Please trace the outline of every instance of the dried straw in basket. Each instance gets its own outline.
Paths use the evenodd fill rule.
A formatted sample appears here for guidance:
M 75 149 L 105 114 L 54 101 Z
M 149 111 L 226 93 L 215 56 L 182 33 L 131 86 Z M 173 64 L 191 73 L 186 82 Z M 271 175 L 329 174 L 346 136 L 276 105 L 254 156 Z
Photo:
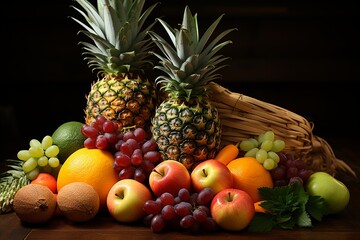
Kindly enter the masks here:
M 313 125 L 303 117 L 297 114 L 275 105 L 241 94 L 232 92 L 216 83 L 210 83 L 211 100 L 218 109 L 222 123 L 222 144 L 235 144 L 245 139 L 256 136 L 268 130 L 272 130 L 277 138 L 285 141 L 285 151 L 295 154 L 304 160 L 313 171 L 324 171 L 334 175 L 338 169 L 352 173 L 355 177 L 355 172 L 343 161 L 336 158 L 332 149 L 326 140 L 312 134 Z

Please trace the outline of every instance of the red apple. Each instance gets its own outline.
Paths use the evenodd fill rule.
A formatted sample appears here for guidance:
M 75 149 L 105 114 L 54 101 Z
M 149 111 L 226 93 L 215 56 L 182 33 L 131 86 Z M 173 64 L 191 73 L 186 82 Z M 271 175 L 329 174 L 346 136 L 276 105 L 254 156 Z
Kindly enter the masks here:
M 156 196 L 160 196 L 163 192 L 168 192 L 177 197 L 178 192 L 181 188 L 185 188 L 190 190 L 191 182 L 190 174 L 186 167 L 181 163 L 177 161 L 173 160 L 166 160 L 161 162 L 157 165 L 155 167 L 152 171 L 149 176 L 149 184 L 151 189 Z
M 224 189 L 233 187 L 233 177 L 229 169 L 221 162 L 217 160 L 213 159 L 209 159 L 200 163 L 192 170 L 191 175 L 191 180 L 193 189 L 197 192 L 199 192 L 203 189 L 208 187 L 212 189 L 215 194 L 219 192 Z
M 255 209 L 253 201 L 249 194 L 244 191 L 239 189 L 229 188 L 230 189 L 225 189 L 216 194 L 212 200 L 210 208 L 211 214 L 216 223 L 222 228 L 226 230 L 233 231 L 239 231 L 247 227 L 250 223 L 255 213 Z
M 107 196 L 107 205 L 109 213 L 119 222 L 127 223 L 134 222 L 141 219 L 145 214 L 143 210 L 143 206 L 146 201 L 152 199 L 151 191 L 143 184 L 133 179 L 123 179 L 114 184 L 110 190 Z

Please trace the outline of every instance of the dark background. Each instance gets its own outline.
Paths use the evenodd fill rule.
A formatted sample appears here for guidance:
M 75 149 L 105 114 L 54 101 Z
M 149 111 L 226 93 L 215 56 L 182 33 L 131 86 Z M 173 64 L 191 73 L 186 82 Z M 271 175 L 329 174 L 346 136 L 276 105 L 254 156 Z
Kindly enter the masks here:
M 234 91 L 275 104 L 302 115 L 315 123 L 314 133 L 326 139 L 341 137 L 348 138 L 359 136 L 359 90 L 355 85 L 359 80 L 359 19 L 358 9 L 353 5 L 355 1 L 281 1 L 237 0 L 209 1 L 177 1 L 163 0 L 150 17 L 162 17 L 173 26 L 181 22 L 184 7 L 188 4 L 193 13 L 197 12 L 201 31 L 205 30 L 220 14 L 226 13 L 217 30 L 218 32 L 230 28 L 239 29 L 226 37 L 234 43 L 225 47 L 221 53 L 231 58 L 229 66 L 219 71 L 224 77 L 218 82 Z M 80 15 L 69 6 L 73 4 L 78 6 L 75 1 L 56 1 L 11 1 L 9 8 L 2 7 L 2 61 L 6 63 L 2 67 L 0 100 L 1 160 L 15 157 L 18 150 L 27 149 L 29 140 L 33 138 L 42 139 L 45 135 L 50 134 L 61 124 L 68 121 L 83 121 L 83 112 L 86 102 L 85 97 L 89 91 L 91 83 L 96 80 L 96 74 L 91 72 L 83 58 L 78 42 L 86 38 L 76 33 L 82 28 L 68 17 Z M 148 0 L 147 6 L 158 1 Z

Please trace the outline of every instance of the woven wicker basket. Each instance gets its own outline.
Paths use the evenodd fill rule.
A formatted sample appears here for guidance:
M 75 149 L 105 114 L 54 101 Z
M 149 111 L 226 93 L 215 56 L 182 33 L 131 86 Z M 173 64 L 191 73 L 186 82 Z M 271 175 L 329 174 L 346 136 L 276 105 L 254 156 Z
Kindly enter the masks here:
M 285 151 L 290 152 L 304 159 L 312 170 L 317 171 L 324 171 L 334 175 L 338 169 L 349 172 L 355 176 L 355 173 L 343 160 L 337 159 L 330 145 L 323 139 L 312 134 L 313 125 L 301 116 L 278 106 L 249 97 L 242 94 L 232 92 L 216 83 L 210 83 L 211 96 L 211 100 L 218 109 L 222 123 L 222 145 L 235 144 L 245 139 L 256 136 L 268 130 L 272 130 L 277 138 L 285 141 Z

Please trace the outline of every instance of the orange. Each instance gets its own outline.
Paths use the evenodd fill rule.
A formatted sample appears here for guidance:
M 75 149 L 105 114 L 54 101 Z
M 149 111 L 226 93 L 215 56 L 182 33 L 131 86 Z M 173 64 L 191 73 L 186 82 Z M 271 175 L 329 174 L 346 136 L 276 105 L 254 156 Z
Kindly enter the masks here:
M 57 180 L 57 187 L 58 193 L 61 188 L 67 184 L 74 182 L 84 182 L 94 187 L 94 188 L 98 193 L 100 200 L 100 205 L 102 209 L 106 208 L 107 195 L 112 186 L 119 180 L 116 172 L 113 167 L 114 158 L 111 153 L 103 150 L 97 149 L 93 149 L 81 148 L 74 152 L 66 159 L 64 163 L 60 169 Z
M 48 187 L 54 194 L 57 193 L 57 181 L 55 177 L 49 173 L 41 172 L 43 173 L 39 173 L 37 177 L 31 181 L 31 184 L 39 184 Z
M 255 158 L 251 157 L 242 157 L 235 159 L 227 164 L 227 166 L 231 172 L 233 176 L 234 182 L 234 187 L 242 190 L 248 193 L 252 197 L 254 202 L 258 202 L 258 201 L 262 200 L 259 193 L 258 188 L 261 187 L 273 187 L 273 182 L 269 171 L 264 168 L 263 165 L 258 162 Z

